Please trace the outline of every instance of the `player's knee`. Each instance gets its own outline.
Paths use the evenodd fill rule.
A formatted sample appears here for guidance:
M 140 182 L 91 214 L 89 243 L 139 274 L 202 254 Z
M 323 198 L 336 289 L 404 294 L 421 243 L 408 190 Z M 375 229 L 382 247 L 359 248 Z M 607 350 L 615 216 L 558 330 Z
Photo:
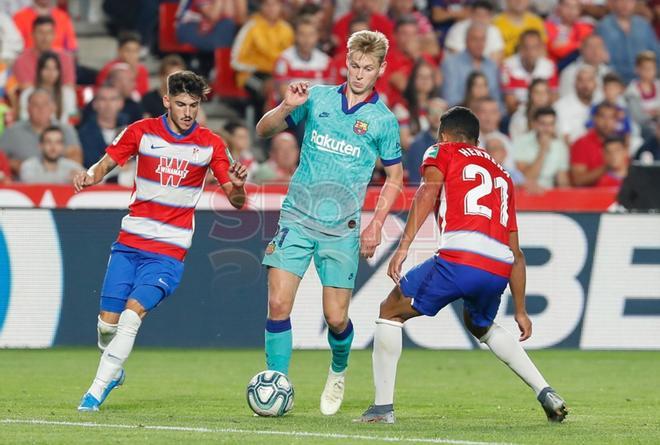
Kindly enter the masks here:
M 337 333 L 341 332 L 345 330 L 348 324 L 348 317 L 343 314 L 325 314 L 325 320 L 330 330 Z
M 269 295 L 268 304 L 268 314 L 269 318 L 274 319 L 284 319 L 290 317 L 291 307 L 291 302 L 286 298 L 276 295 Z
M 97 327 L 98 341 L 97 343 L 100 350 L 104 351 L 105 349 L 114 337 L 117 331 L 117 325 L 115 322 L 114 324 L 104 321 L 100 315 L 98 318 Z

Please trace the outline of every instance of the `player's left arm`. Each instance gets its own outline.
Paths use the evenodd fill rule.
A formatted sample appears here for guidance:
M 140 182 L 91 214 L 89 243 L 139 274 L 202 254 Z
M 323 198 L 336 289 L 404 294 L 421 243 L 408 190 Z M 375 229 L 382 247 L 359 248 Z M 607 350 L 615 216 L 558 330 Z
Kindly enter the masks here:
M 370 223 L 362 232 L 360 242 L 360 252 L 363 257 L 368 258 L 372 257 L 381 240 L 381 232 L 386 218 L 393 204 L 401 192 L 403 184 L 403 170 L 402 163 L 399 162 L 393 165 L 385 166 L 386 180 L 381 189 L 378 201 L 376 205 L 374 217 Z
M 74 176 L 73 181 L 74 188 L 76 193 L 82 191 L 84 188 L 92 186 L 101 182 L 106 175 L 118 165 L 116 161 L 111 158 L 109 154 L 105 154 L 98 162 L 93 165 L 86 171 L 79 172 Z
M 222 188 L 232 206 L 237 209 L 241 209 L 244 205 L 246 201 L 246 194 L 244 186 L 246 181 L 248 172 L 246 167 L 239 162 L 235 162 L 229 167 L 228 174 L 229 181 L 222 183 Z

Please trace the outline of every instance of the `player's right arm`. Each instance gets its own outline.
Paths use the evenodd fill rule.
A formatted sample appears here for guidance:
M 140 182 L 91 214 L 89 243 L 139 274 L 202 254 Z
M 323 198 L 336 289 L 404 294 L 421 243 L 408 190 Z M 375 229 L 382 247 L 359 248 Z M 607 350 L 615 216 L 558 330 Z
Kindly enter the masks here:
M 527 313 L 525 303 L 526 271 L 526 264 L 524 255 L 519 245 L 518 231 L 511 231 L 509 234 L 509 247 L 513 253 L 514 259 L 509 284 L 514 304 L 514 317 L 519 327 L 521 334 L 518 341 L 523 341 L 529 338 L 532 333 L 532 324 Z
M 436 167 L 431 165 L 424 168 L 422 182 L 417 191 L 414 197 L 410 212 L 409 212 L 405 228 L 397 249 L 389 264 L 388 271 L 388 275 L 398 284 L 400 280 L 402 265 L 406 258 L 411 244 L 419 230 L 426 220 L 429 214 L 433 209 L 444 182 L 444 174 Z
M 84 171 L 79 173 L 74 177 L 73 182 L 74 188 L 76 193 L 79 192 L 85 188 L 100 183 L 106 175 L 118 165 L 108 154 L 105 154 L 98 162 L 93 165 L 85 172 Z
M 287 88 L 282 102 L 276 107 L 265 114 L 256 125 L 256 132 L 259 137 L 265 138 L 269 138 L 289 127 L 289 123 L 287 119 L 295 109 L 304 104 L 309 99 L 309 83 L 305 81 L 291 83 Z

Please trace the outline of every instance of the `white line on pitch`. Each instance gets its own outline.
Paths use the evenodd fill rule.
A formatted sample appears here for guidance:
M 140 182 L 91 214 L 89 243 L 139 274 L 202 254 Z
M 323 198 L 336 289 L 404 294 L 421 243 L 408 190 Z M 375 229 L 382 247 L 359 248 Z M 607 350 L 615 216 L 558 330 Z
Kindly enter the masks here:
M 224 428 L 191 427 L 179 426 L 149 425 L 107 424 L 89 422 L 50 421 L 35 419 L 3 419 L 0 423 L 5 424 L 23 424 L 95 428 L 128 429 L 184 432 L 211 433 L 246 434 L 298 437 L 306 437 L 328 439 L 339 439 L 366 440 L 386 442 L 407 442 L 464 445 L 506 445 L 501 443 L 458 440 L 435 438 L 418 438 L 377 436 L 311 432 L 299 431 L 279 431 Z

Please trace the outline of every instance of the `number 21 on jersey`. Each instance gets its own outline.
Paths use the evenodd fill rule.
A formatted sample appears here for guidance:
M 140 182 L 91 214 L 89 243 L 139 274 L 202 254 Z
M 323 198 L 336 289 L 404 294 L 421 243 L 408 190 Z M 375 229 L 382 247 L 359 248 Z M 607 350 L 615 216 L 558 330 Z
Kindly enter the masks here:
M 492 211 L 489 207 L 479 204 L 479 200 L 493 192 L 493 188 L 500 193 L 500 223 L 506 228 L 509 216 L 508 213 L 508 184 L 504 177 L 498 176 L 493 178 L 487 169 L 475 164 L 469 164 L 464 167 L 462 174 L 463 180 L 480 180 L 481 183 L 469 190 L 466 194 L 464 200 L 464 206 L 465 214 L 470 215 L 480 215 L 490 219 L 492 218 Z

